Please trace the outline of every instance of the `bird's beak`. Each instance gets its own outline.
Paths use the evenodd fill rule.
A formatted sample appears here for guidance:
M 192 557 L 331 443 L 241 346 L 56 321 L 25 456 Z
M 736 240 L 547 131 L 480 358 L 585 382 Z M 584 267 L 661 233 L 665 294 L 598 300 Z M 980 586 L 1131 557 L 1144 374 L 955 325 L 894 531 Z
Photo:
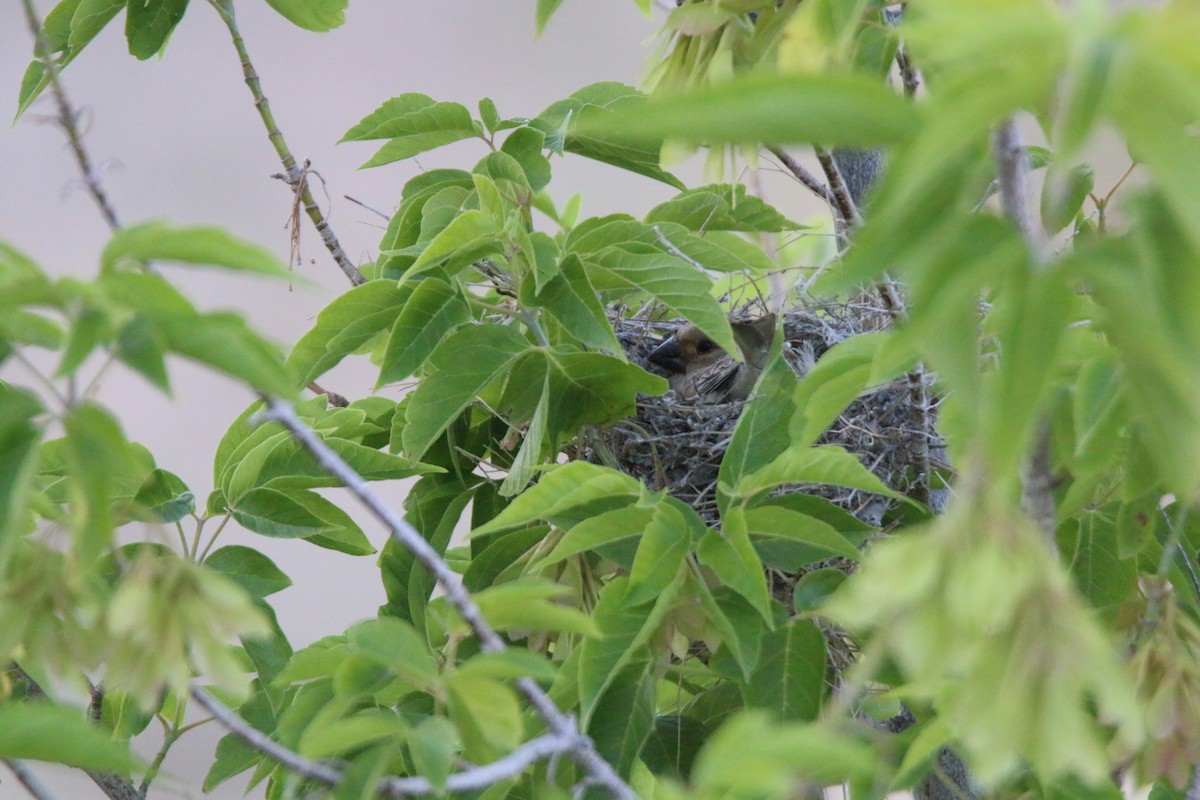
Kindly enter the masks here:
M 662 342 L 648 357 L 649 361 L 672 373 L 686 373 L 686 365 L 683 359 L 681 348 L 673 335 Z

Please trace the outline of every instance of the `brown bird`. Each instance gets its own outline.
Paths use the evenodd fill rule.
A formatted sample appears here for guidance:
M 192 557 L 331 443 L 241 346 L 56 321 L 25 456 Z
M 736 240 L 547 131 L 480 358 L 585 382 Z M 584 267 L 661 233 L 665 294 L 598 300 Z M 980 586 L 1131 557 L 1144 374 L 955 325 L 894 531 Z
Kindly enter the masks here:
M 716 403 L 747 399 L 761 373 L 774 336 L 775 314 L 769 314 L 749 322 L 730 322 L 734 337 L 743 358 L 741 363 L 737 362 L 694 324 L 686 324 L 665 340 L 648 356 L 650 361 L 668 371 L 668 380 L 678 399 L 702 403 Z

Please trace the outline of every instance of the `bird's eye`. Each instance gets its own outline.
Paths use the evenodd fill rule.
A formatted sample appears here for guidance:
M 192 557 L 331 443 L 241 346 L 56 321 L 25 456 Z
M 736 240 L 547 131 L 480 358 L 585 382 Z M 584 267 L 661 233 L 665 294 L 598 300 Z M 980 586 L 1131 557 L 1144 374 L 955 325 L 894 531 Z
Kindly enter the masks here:
M 709 353 L 717 349 L 717 345 L 711 339 L 703 339 L 698 343 L 697 348 L 698 353 L 703 354 Z

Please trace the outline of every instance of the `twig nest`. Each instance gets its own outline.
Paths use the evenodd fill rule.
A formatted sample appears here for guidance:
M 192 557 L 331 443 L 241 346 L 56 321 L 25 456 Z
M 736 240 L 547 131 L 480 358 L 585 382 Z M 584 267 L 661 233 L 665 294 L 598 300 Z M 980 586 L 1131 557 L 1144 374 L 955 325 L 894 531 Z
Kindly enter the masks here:
M 654 490 L 666 488 L 671 494 L 694 508 L 709 524 L 717 521 L 716 484 L 720 464 L 747 401 L 700 403 L 682 400 L 670 392 L 662 397 L 640 397 L 635 416 L 596 433 L 584 458 L 615 467 L 646 482 Z M 938 453 L 941 444 L 933 431 L 933 410 L 919 378 L 908 376 L 868 392 L 853 402 L 825 433 L 819 443 L 838 445 L 857 455 L 863 464 L 892 489 L 926 501 L 931 451 Z M 784 314 L 784 357 L 797 375 L 802 377 L 830 348 L 851 337 L 888 327 L 891 318 L 879 307 L 866 302 L 805 308 Z M 682 321 L 655 323 L 614 315 L 613 324 L 629 359 L 660 375 L 664 372 L 646 358 Z M 871 525 L 879 525 L 889 505 L 881 498 L 858 491 L 825 486 L 793 486 L 785 489 L 823 496 Z

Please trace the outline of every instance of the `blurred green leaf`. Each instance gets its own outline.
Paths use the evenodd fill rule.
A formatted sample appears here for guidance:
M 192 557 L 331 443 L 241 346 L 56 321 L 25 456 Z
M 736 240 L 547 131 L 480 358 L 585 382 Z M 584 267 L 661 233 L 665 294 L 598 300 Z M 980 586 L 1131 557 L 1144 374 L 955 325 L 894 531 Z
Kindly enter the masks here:
M 257 389 L 284 397 L 293 397 L 296 393 L 296 382 L 276 348 L 252 330 L 240 314 L 218 312 L 199 315 L 192 318 L 174 320 L 162 328 L 170 350 L 216 369 Z
M 435 788 L 442 786 L 452 769 L 454 756 L 460 745 L 459 733 L 451 722 L 443 717 L 430 717 L 422 722 L 410 733 L 409 746 L 417 773 L 429 780 Z
M 737 78 L 701 88 L 652 98 L 649 102 L 615 110 L 612 114 L 581 118 L 579 128 L 589 135 L 610 137 L 616 141 L 652 143 L 667 138 L 707 144 L 768 142 L 772 144 L 813 143 L 859 147 L 894 143 L 915 132 L 920 118 L 913 106 L 875 80 L 862 75 L 819 75 L 759 75 Z
M 31 393 L 0 380 L 0 532 L 0 567 L 4 563 L 14 536 L 26 528 L 25 519 L 37 461 L 37 446 L 43 430 L 36 420 L 45 411 L 40 400 Z
M 1094 186 L 1094 170 L 1090 164 L 1079 164 L 1064 171 L 1053 167 L 1048 171 L 1041 198 L 1041 221 L 1047 233 L 1053 235 L 1061 231 L 1069 225 L 1080 212 Z
M 679 224 L 694 232 L 719 231 L 760 232 L 781 232 L 801 230 L 807 227 L 788 220 L 778 210 L 755 195 L 748 194 L 744 185 L 740 184 L 714 184 L 684 191 L 675 197 L 654 207 L 645 217 L 645 223 L 650 224 L 667 222 Z
M 26 759 L 58 763 L 89 770 L 123 773 L 138 767 L 138 761 L 131 753 L 126 742 L 113 741 L 104 730 L 90 723 L 82 710 L 40 702 L 11 702 L 0 705 L 0 758 Z
M 561 4 L 563 0 L 538 0 L 535 15 L 535 22 L 536 32 L 539 37 L 543 33 L 547 23 L 553 14 Z
M 793 588 L 793 609 L 798 614 L 804 614 L 817 611 L 834 591 L 843 583 L 846 577 L 845 573 L 835 568 L 828 567 L 805 573 L 796 583 Z
M 212 226 L 176 226 L 164 221 L 152 221 L 119 229 L 106 246 L 101 257 L 102 270 L 109 272 L 127 263 L 140 264 L 146 262 L 177 262 L 187 264 L 217 266 L 236 271 L 249 272 L 284 278 L 291 277 L 291 272 L 273 253 L 261 246 L 235 236 L 223 228 Z
M 169 376 L 167 372 L 165 359 L 166 339 L 154 324 L 142 317 L 134 316 L 117 333 L 115 352 L 117 359 L 147 378 L 150 382 L 164 391 L 169 391 Z

